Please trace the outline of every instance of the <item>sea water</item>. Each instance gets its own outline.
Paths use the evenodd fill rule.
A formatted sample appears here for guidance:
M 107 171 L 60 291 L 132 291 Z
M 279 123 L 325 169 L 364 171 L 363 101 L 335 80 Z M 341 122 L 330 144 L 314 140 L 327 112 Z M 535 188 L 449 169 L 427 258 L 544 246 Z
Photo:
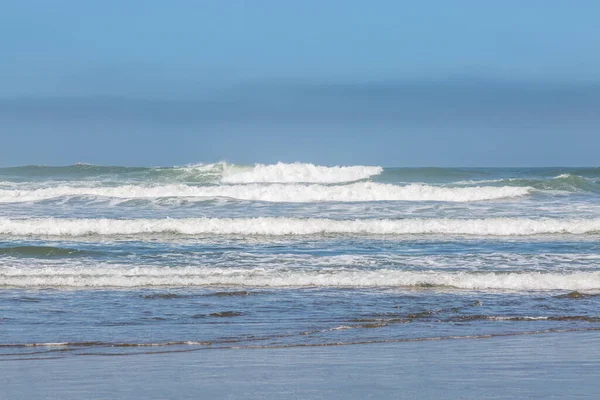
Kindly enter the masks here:
M 483 337 L 600 329 L 600 168 L 385 168 L 378 166 L 318 166 L 310 164 L 237 165 L 222 163 L 175 167 L 123 167 L 80 164 L 62 167 L 28 166 L 0 169 L 0 359 L 64 357 L 86 354 L 124 354 L 212 348 L 285 347 Z

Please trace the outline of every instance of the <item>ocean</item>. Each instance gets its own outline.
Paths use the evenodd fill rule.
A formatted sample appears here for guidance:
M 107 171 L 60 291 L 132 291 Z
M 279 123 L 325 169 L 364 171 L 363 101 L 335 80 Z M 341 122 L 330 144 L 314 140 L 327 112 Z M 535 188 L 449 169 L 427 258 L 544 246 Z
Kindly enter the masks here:
M 202 350 L 297 347 L 483 338 L 600 330 L 600 168 L 392 168 L 376 166 L 325 167 L 308 164 L 236 165 L 223 162 L 175 167 L 126 167 L 79 164 L 61 167 L 35 166 L 0 168 L 0 360 L 21 360 Z

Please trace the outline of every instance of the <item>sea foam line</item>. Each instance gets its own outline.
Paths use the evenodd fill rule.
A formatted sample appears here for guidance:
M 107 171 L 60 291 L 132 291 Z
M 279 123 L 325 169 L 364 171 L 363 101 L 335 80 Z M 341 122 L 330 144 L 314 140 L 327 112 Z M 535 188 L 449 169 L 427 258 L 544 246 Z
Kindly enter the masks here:
M 191 198 L 226 198 L 255 201 L 278 202 L 360 202 L 383 201 L 432 201 L 465 202 L 502 199 L 529 195 L 533 189 L 528 187 L 464 187 L 454 188 L 433 186 L 421 184 L 412 184 L 403 186 L 370 182 L 358 182 L 353 184 L 331 186 L 319 184 L 255 184 L 198 186 L 178 184 L 146 186 L 138 185 L 124 185 L 113 187 L 100 187 L 61 185 L 49 188 L 31 189 L 0 189 L 0 203 L 23 202 L 32 202 L 64 197 L 89 196 L 131 199 L 182 197 Z
M 498 218 L 476 219 L 369 219 L 339 220 L 320 218 L 258 217 L 260 218 L 194 218 L 172 219 L 72 219 L 40 218 L 18 219 L 0 218 L 0 234 L 11 235 L 42 235 L 71 236 L 100 235 L 171 234 L 196 235 L 208 234 L 227 235 L 271 235 L 276 236 L 291 235 L 336 234 L 381 234 L 390 235 L 413 234 L 434 234 L 500 236 L 554 234 L 583 234 L 600 232 L 600 219 L 558 219 Z
M 189 286 L 208 287 L 231 286 L 284 288 L 285 287 L 354 287 L 358 288 L 379 287 L 444 287 L 473 290 L 491 289 L 520 290 L 594 290 L 600 288 L 600 272 L 545 273 L 541 272 L 518 273 L 474 272 L 407 271 L 389 269 L 367 270 L 341 268 L 331 269 L 227 268 L 192 267 L 171 267 L 123 266 L 109 265 L 105 266 L 24 268 L 0 267 L 0 286 L 21 287 L 108 287 Z

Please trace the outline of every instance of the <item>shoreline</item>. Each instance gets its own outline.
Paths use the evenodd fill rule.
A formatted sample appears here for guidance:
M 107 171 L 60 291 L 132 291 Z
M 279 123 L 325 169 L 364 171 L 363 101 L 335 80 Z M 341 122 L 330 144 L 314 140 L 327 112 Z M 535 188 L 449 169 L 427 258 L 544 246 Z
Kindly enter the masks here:
M 111 357 L 179 353 L 188 353 L 204 351 L 247 350 L 264 350 L 310 348 L 343 347 L 411 343 L 459 341 L 480 340 L 508 337 L 533 336 L 590 332 L 600 332 L 600 327 L 590 327 L 588 328 L 554 328 L 532 331 L 522 331 L 467 335 L 438 336 L 389 339 L 378 339 L 359 341 L 302 343 L 288 344 L 254 345 L 250 344 L 238 345 L 230 342 L 188 341 L 144 343 L 114 342 L 64 342 L 0 344 L 0 349 L 39 349 L 38 351 L 18 353 L 4 353 L 0 355 L 0 362 L 13 361 L 34 361 L 65 359 L 76 357 Z M 65 356 L 44 356 L 55 352 L 64 352 Z M 122 349 L 124 352 L 106 352 L 112 350 Z M 145 349 L 165 349 L 153 351 L 141 351 Z M 89 352 L 78 352 L 88 348 Z
M 224 349 L 209 351 L 164 352 L 153 354 L 139 354 L 135 357 L 101 357 L 85 355 L 57 359 L 0 361 L 0 383 L 7 398 L 44 399 L 210 398 L 244 399 L 249 398 L 307 398 L 314 399 L 337 398 L 434 398 L 438 399 L 597 398 L 600 394 L 597 372 L 600 368 L 600 333 L 593 331 L 580 331 L 531 335 L 499 336 L 477 340 L 435 340 L 336 346 Z

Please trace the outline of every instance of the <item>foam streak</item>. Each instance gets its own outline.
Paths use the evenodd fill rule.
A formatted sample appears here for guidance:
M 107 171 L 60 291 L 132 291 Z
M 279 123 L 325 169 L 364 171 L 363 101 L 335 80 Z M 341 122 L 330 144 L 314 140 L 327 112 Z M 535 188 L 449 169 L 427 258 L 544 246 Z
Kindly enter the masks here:
M 224 286 L 263 287 L 347 287 L 351 288 L 388 287 L 443 287 L 473 290 L 489 289 L 524 290 L 594 290 L 600 288 L 600 272 L 552 273 L 533 272 L 529 273 L 504 273 L 450 272 L 428 271 L 418 272 L 387 269 L 375 270 L 362 270 L 341 268 L 333 269 L 309 270 L 266 268 L 230 268 L 117 266 L 21 268 L 0 267 L 0 286 L 21 287 L 99 287 L 196 286 L 218 287 Z
M 271 235 L 275 236 L 292 235 L 337 234 L 380 234 L 391 235 L 414 234 L 434 234 L 500 236 L 554 234 L 582 234 L 600 232 L 600 219 L 555 219 L 501 218 L 477 219 L 370 219 L 340 220 L 313 218 L 259 217 L 261 218 L 196 218 L 174 219 L 66 219 L 44 218 L 18 219 L 0 218 L 0 234 L 11 235 L 42 235 L 71 236 L 98 235 L 176 234 L 191 235 L 213 234 L 222 235 Z
M 369 182 L 360 182 L 352 184 L 331 186 L 318 184 L 264 184 L 197 186 L 183 184 L 146 186 L 138 185 L 124 185 L 113 187 L 70 186 L 66 185 L 47 188 L 25 190 L 0 189 L 0 203 L 32 202 L 64 197 L 88 196 L 127 199 L 143 199 L 179 197 L 194 198 L 229 198 L 242 200 L 276 202 L 360 202 L 383 201 L 432 201 L 465 202 L 491 200 L 525 196 L 531 193 L 532 189 L 527 187 L 467 187 L 453 188 L 416 184 L 403 186 Z

